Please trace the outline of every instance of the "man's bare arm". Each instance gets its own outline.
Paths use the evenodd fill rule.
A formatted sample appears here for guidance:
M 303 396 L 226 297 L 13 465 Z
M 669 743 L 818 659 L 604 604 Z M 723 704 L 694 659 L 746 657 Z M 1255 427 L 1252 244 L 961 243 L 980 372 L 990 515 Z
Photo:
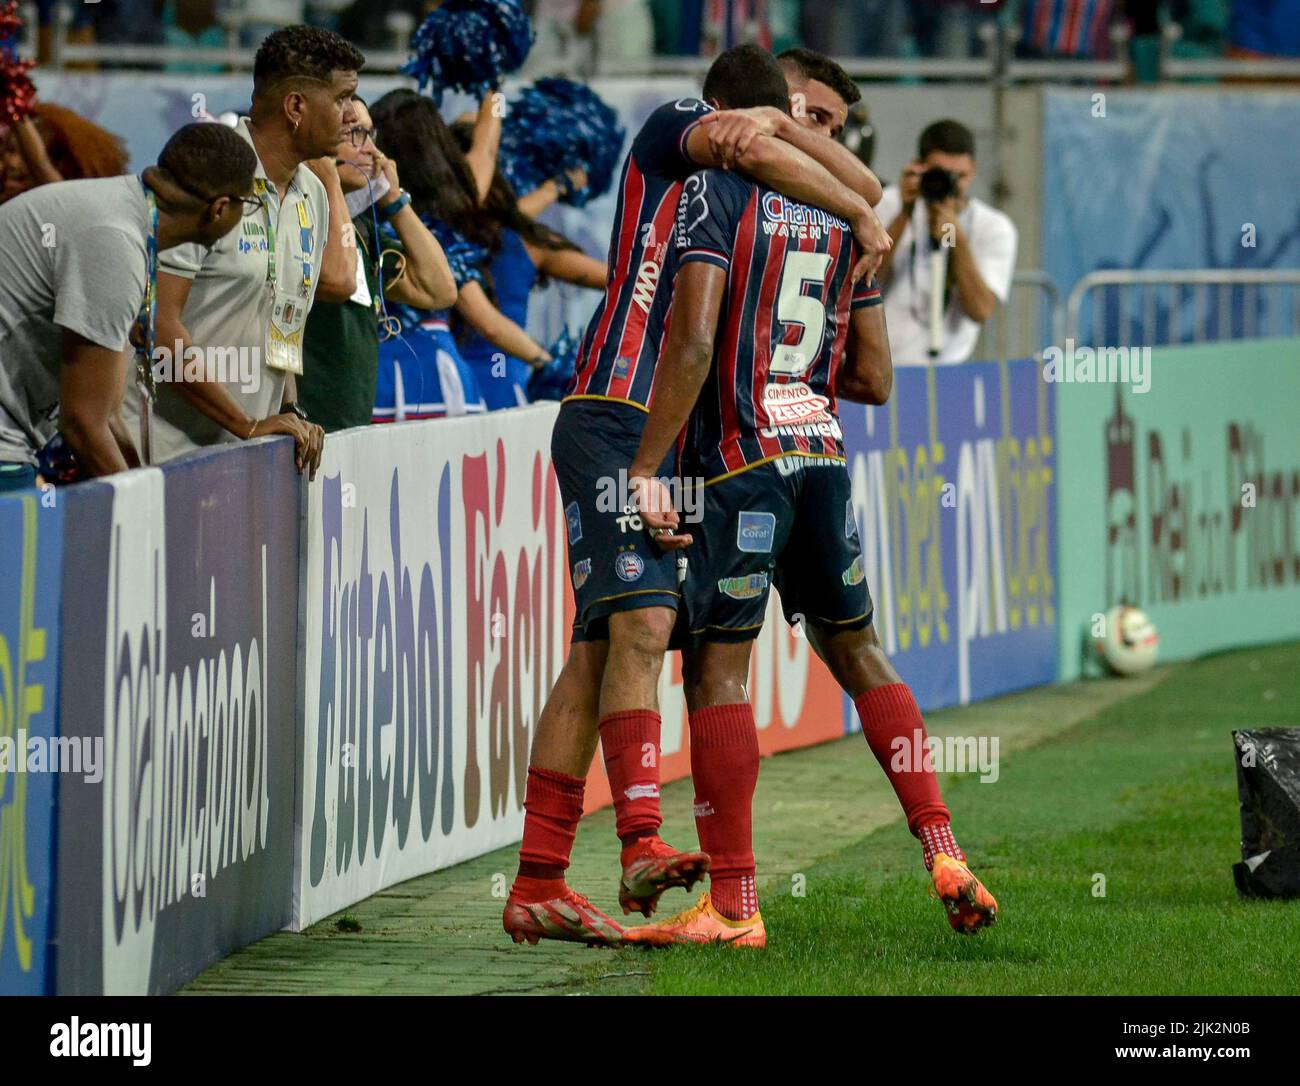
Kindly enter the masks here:
M 734 168 L 793 199 L 822 208 L 849 223 L 864 255 L 854 270 L 854 279 L 872 273 L 892 243 L 865 198 L 837 179 L 820 163 L 796 147 L 777 137 L 758 130 L 733 142 L 729 139 L 716 148 L 710 132 L 715 124 L 698 124 L 687 137 L 687 151 L 693 160 L 705 167 Z M 742 118 L 745 124 L 753 124 L 749 118 Z
M 652 481 L 688 420 L 711 368 L 716 332 L 728 278 L 724 270 L 698 260 L 683 265 L 674 282 L 673 316 L 656 373 L 654 393 L 639 447 L 628 474 L 646 523 L 654 529 L 676 529 L 680 518 L 667 499 L 663 486 Z M 657 537 L 656 543 L 664 549 L 681 549 L 693 540 L 688 534 Z
M 884 305 L 856 309 L 852 315 L 846 351 L 846 361 L 836 381 L 836 395 L 840 399 L 874 405 L 884 405 L 892 392 L 893 376 L 892 358 L 888 340 Z
M 205 415 L 242 440 L 281 433 L 293 437 L 296 445 L 296 463 L 300 472 L 309 468 L 312 479 L 319 462 L 323 438 L 321 428 L 305 422 L 292 413 L 281 413 L 259 420 L 249 416 L 221 383 L 213 381 L 194 381 L 180 380 L 167 386 Z M 174 371 L 183 371 L 183 361 L 191 345 L 190 335 L 181 318 L 193 282 L 189 278 L 158 271 L 155 344 L 175 355 Z
M 772 134 L 799 149 L 821 164 L 838 180 L 863 197 L 874 209 L 884 190 L 874 172 L 842 144 L 814 130 L 802 126 L 790 115 L 771 107 L 759 107 L 752 110 L 733 111 L 742 114 L 752 114 L 769 119 L 773 129 Z
M 63 352 L 60 379 L 59 429 L 81 468 L 88 476 L 98 477 L 126 470 L 129 466 L 113 427 L 124 388 L 127 353 L 101 347 L 70 331 L 64 329 L 62 337 Z

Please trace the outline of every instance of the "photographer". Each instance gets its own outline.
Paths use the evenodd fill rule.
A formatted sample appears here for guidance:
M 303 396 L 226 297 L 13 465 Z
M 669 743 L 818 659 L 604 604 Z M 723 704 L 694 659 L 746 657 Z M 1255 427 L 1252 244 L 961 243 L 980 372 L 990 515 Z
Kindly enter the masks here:
M 875 211 L 894 241 L 880 267 L 891 350 L 895 364 L 925 364 L 931 355 L 932 260 L 946 258 L 937 363 L 965 362 L 975 348 L 981 325 L 1008 296 L 1015 262 L 1018 231 L 1007 215 L 967 193 L 976 171 L 973 134 L 962 123 L 943 119 L 928 126 L 920 135 L 918 159 L 907 166 L 899 186 L 887 187 Z

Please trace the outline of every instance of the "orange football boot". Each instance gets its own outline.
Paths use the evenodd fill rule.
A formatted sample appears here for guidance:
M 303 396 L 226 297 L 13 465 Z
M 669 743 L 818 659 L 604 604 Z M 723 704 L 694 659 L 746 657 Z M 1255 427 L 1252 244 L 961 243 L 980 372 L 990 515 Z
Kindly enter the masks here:
M 744 921 L 731 920 L 723 916 L 712 906 L 709 892 L 705 891 L 694 906 L 675 916 L 660 922 L 624 929 L 624 943 L 658 947 L 668 946 L 677 943 L 714 943 L 729 946 L 763 949 L 766 944 L 766 934 L 761 914 L 757 912 Z
M 965 934 L 972 934 L 996 921 L 998 909 L 997 902 L 965 864 L 940 851 L 935 856 L 932 871 L 932 892 L 944 905 L 950 924 L 955 931 Z
M 503 927 L 516 943 L 527 942 L 535 945 L 541 938 L 580 942 L 598 946 L 617 945 L 626 933 L 620 925 L 593 905 L 584 896 L 567 887 L 563 896 L 540 902 L 508 901 L 503 914 Z
M 710 857 L 702 852 L 679 852 L 657 836 L 639 839 L 632 847 L 634 851 L 624 864 L 619 891 L 619 902 L 626 916 L 634 910 L 649 918 L 655 910 L 660 895 L 669 888 L 681 887 L 689 891 L 710 870 Z

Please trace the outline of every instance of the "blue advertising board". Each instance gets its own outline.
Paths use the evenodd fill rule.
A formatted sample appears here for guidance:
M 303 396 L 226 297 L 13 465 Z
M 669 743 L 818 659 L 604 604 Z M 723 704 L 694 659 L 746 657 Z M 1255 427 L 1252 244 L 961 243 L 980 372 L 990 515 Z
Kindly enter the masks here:
M 63 624 L 70 646 L 62 676 L 64 727 L 103 743 L 106 770 L 100 783 L 66 778 L 60 803 L 58 991 L 67 994 L 159 994 L 170 992 L 216 960 L 288 923 L 293 865 L 294 771 L 297 730 L 297 647 L 300 478 L 292 467 L 292 442 L 278 439 L 195 453 L 176 462 L 74 487 L 66 500 L 79 528 L 66 547 Z
M 62 749 L 57 742 L 59 618 L 63 510 L 53 491 L 29 491 L 0 498 L 0 994 L 38 994 L 51 990 L 50 938 L 55 892 L 55 814 Z
M 841 403 L 840 410 L 868 581 L 876 608 L 875 625 L 882 644 L 924 710 L 960 704 L 1055 680 L 1057 663 L 1054 404 L 1037 363 L 1028 360 L 935 367 L 899 367 L 889 405 L 880 408 Z M 846 730 L 857 730 L 857 715 L 846 700 Z

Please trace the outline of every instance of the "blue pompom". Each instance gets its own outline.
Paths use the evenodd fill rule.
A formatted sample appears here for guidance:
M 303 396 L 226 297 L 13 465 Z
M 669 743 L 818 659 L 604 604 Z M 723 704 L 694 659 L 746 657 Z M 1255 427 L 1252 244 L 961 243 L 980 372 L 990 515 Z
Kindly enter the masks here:
M 609 190 L 619 163 L 626 132 L 619 123 L 617 113 L 587 86 L 562 78 L 544 78 L 524 90 L 509 108 L 503 122 L 499 161 L 504 174 L 520 194 L 531 192 L 547 180 L 562 176 L 568 169 L 581 168 L 587 173 L 587 186 L 564 194 L 561 201 L 580 208 Z
M 527 395 L 530 401 L 549 400 L 562 400 L 567 392 L 575 371 L 578 343 L 571 335 L 566 327 L 549 350 L 553 361 L 534 370 L 528 382 Z
M 532 26 L 519 0 L 445 0 L 440 6 L 428 15 L 412 37 L 411 46 L 415 56 L 400 70 L 417 79 L 420 91 L 428 87 L 433 98 L 441 105 L 443 90 L 452 89 L 480 98 L 499 85 L 502 77 L 520 68 L 526 59 L 534 39 Z

